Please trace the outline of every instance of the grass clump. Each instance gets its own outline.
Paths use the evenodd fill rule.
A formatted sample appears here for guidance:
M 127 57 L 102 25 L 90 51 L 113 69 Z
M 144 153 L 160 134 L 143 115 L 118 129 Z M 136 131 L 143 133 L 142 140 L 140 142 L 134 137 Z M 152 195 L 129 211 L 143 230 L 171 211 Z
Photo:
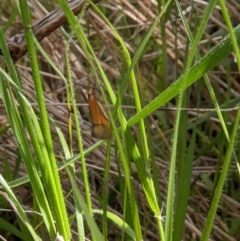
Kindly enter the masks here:
M 231 5 L 240 8 L 233 0 L 225 5 L 223 1 L 211 1 L 206 5 L 194 2 L 190 5 L 184 2 L 149 2 L 147 7 L 141 1 L 117 2 L 105 1 L 96 5 L 89 1 L 85 3 L 82 12 L 75 18 L 66 2 L 59 0 L 58 3 L 21 1 L 19 6 L 5 1 L 1 10 L 3 26 L 0 35 L 0 42 L 5 64 L 0 67 L 1 77 L 0 91 L 2 102 L 1 155 L 1 209 L 2 237 L 17 237 L 24 240 L 53 240 L 60 235 L 66 240 L 208 240 L 237 240 L 239 236 L 239 194 L 238 130 L 239 114 L 238 107 L 239 97 L 237 93 L 239 73 L 238 47 L 240 40 L 240 26 L 233 23 L 238 19 Z M 108 140 L 98 140 L 91 135 L 91 123 L 88 106 L 83 94 L 95 85 L 96 99 L 104 108 L 112 128 L 112 137 Z M 31 27 L 33 19 L 39 19 L 58 6 L 63 10 L 68 22 L 39 43 L 34 36 Z M 28 53 L 13 65 L 5 42 L 20 28 L 25 30 Z M 14 210 L 15 226 L 6 215 L 6 209 Z

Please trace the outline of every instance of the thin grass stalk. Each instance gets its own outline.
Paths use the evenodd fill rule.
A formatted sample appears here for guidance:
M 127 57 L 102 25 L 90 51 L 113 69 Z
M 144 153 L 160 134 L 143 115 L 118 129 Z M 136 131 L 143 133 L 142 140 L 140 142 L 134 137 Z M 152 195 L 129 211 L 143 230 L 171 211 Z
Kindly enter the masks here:
M 173 140 L 171 157 L 170 164 L 169 178 L 168 185 L 167 203 L 166 214 L 165 238 L 167 240 L 172 240 L 173 236 L 173 220 L 174 200 L 174 196 L 175 192 L 174 188 L 175 182 L 175 177 L 176 157 L 177 147 L 179 131 L 179 127 L 181 111 L 181 107 L 183 102 L 185 85 L 189 74 L 189 70 L 193 60 L 195 53 L 197 49 L 197 45 L 203 32 L 203 28 L 202 31 L 200 31 L 193 44 L 192 47 L 189 58 L 188 57 L 185 69 L 185 73 L 180 86 L 178 104 L 177 113 L 175 122 L 174 127 Z M 181 16 L 181 9 L 179 4 L 177 0 L 176 3 Z
M 82 210 L 77 199 L 77 196 L 75 195 L 75 191 L 73 191 L 74 202 L 75 206 L 75 215 L 77 224 L 78 238 L 79 241 L 83 241 L 86 240 L 85 233 L 84 224 L 83 215 L 81 211 Z M 71 157 L 72 155 L 71 151 L 68 147 L 62 132 L 61 131 L 57 126 L 55 126 L 61 143 L 63 148 L 63 149 L 66 159 Z M 75 181 L 77 179 L 76 176 L 74 166 L 74 162 L 66 167 L 68 174 L 74 176 L 72 177 Z M 71 149 L 71 146 L 70 147 Z
M 97 225 L 92 216 L 92 213 L 90 213 L 86 203 L 85 202 L 83 197 L 76 183 L 74 176 L 73 169 L 68 167 L 67 166 L 67 171 L 70 178 L 71 184 L 72 185 L 74 194 L 78 203 L 79 204 L 75 207 L 81 207 L 81 211 L 79 208 L 78 212 L 83 213 L 86 221 L 91 232 L 92 238 L 92 239 L 100 241 L 104 241 L 104 238 Z
M 215 216 L 219 203 L 223 188 L 228 172 L 231 159 L 235 152 L 234 151 L 234 145 L 236 144 L 237 140 L 236 140 L 238 132 L 238 128 L 240 119 L 240 107 L 237 112 L 230 140 L 225 159 L 223 162 L 222 172 L 221 172 L 219 180 L 216 188 L 214 194 L 213 198 L 206 222 L 203 232 L 202 238 L 201 241 L 208 240 L 210 235 Z M 238 45 L 238 42 L 234 33 L 230 19 L 227 10 L 225 3 L 221 0 L 219 0 L 219 3 L 230 34 L 230 37 L 232 42 L 234 53 L 235 53 L 238 67 L 238 71 L 240 72 L 240 57 Z
M 182 169 L 181 167 L 177 176 L 182 177 L 178 183 L 176 210 L 176 213 L 174 222 L 179 225 L 174 226 L 174 234 L 176 238 L 180 240 L 185 218 L 185 213 L 187 209 L 187 203 L 189 192 L 185 191 L 190 188 L 191 176 L 191 170 L 190 165 L 191 167 L 193 160 L 188 159 L 193 157 L 193 151 L 189 150 L 186 159 L 182 159 L 181 163 Z M 189 69 L 194 57 L 197 46 L 200 40 L 206 26 L 208 20 L 211 15 L 213 9 L 215 5 L 215 1 L 211 1 L 208 5 L 202 18 L 202 20 L 198 29 L 197 34 L 193 41 L 190 30 L 184 17 L 182 14 L 182 11 L 178 1 L 176 1 L 177 7 L 185 27 L 187 30 L 190 41 L 192 44 L 192 50 L 188 59 L 186 69 Z M 196 137 L 196 127 L 194 130 L 195 135 L 192 136 L 191 141 Z M 190 142 L 191 148 L 193 148 L 193 144 L 194 143 Z M 185 195 L 182 194 L 185 193 Z
M 228 29 L 230 37 L 232 42 L 233 50 L 235 54 L 238 67 L 239 72 L 240 70 L 240 56 L 238 44 L 234 32 L 228 11 L 224 0 L 220 0 L 218 1 L 221 8 L 222 13 Z
M 74 166 L 72 163 L 71 165 L 66 167 L 66 170 L 69 176 L 73 190 L 75 205 L 76 210 L 76 214 L 77 222 L 79 234 L 79 240 L 86 240 L 84 229 L 83 221 L 83 217 L 82 217 L 84 214 L 85 219 L 90 230 L 93 238 L 97 240 L 104 241 L 103 237 L 96 224 L 92 216 L 92 212 L 90 212 L 84 200 L 76 183 L 76 178 Z M 55 126 L 61 143 L 66 157 L 67 158 L 71 155 L 68 147 L 64 137 L 62 133 L 59 128 Z
M 110 159 L 111 145 L 111 141 L 108 141 L 107 144 L 106 158 L 104 170 L 104 174 L 103 189 L 103 201 L 102 199 L 103 216 L 102 223 L 103 235 L 107 241 L 106 236 L 107 238 L 107 220 L 108 196 L 109 193 L 108 192 L 109 174 L 110 166 Z
M 77 134 L 78 145 L 80 153 L 80 157 L 82 168 L 85 189 L 87 204 L 90 214 L 92 212 L 92 208 L 90 191 L 88 178 L 86 165 L 83 147 L 83 142 L 81 132 L 81 128 L 79 122 L 77 111 L 75 95 L 73 85 L 70 66 L 68 55 L 69 48 L 69 44 L 68 43 L 66 50 L 66 61 L 68 80 L 67 86 L 68 94 L 67 98 L 69 109 L 70 110 L 71 110 L 70 103 L 72 103 L 74 118 L 76 126 Z M 80 210 L 81 210 L 75 192 L 74 193 L 74 199 L 76 207 L 76 218 L 79 237 L 79 241 L 84 241 L 86 237 L 85 238 L 84 223 L 83 216 Z M 69 123 L 70 147 L 70 152 L 68 155 L 68 149 L 66 152 L 66 158 L 70 158 L 73 154 L 72 149 L 72 126 L 70 122 Z M 76 178 L 74 164 L 71 164 L 68 168 L 70 169 L 68 174 L 73 173 L 75 180 Z M 63 140 L 61 145 L 65 146 L 65 144 Z M 71 113 L 68 114 L 71 116 Z M 70 118 L 69 121 L 71 120 Z
M 233 152 L 236 139 L 237 135 L 239 122 L 240 118 L 240 108 L 239 108 L 234 124 L 233 130 L 230 138 L 229 147 L 228 145 L 226 156 L 223 162 L 222 171 L 216 188 L 214 193 L 213 200 L 211 204 L 207 219 L 205 223 L 205 225 L 202 236 L 201 241 L 205 241 L 208 240 L 211 232 L 215 216 L 219 203 L 219 201 L 221 197 L 224 184 L 224 183 L 226 179 Z
M 178 138 L 179 120 L 180 122 L 181 109 L 180 109 L 182 105 L 184 93 L 184 87 L 189 74 L 189 70 L 194 58 L 195 53 L 197 50 L 197 46 L 202 34 L 204 30 L 205 24 L 210 15 L 211 14 L 208 14 L 203 17 L 202 24 L 201 24 L 196 37 L 192 44 L 192 48 L 188 59 L 186 65 L 185 70 L 186 70 L 183 78 L 182 83 L 180 86 L 179 98 L 178 102 L 178 106 L 176 119 L 174 127 L 173 142 L 173 143 L 170 166 L 170 171 L 168 187 L 167 208 L 166 214 L 167 220 L 166 218 L 166 223 L 165 236 L 166 240 L 172 240 L 173 228 L 173 220 L 174 198 L 174 193 L 175 173 L 175 169 L 176 155 Z M 175 1 L 185 26 L 188 30 L 190 36 L 190 32 L 187 25 L 185 20 L 183 17 L 181 9 L 179 4 L 178 1 Z M 214 3 L 213 6 L 215 5 Z
M 83 145 L 80 126 L 77 113 L 76 103 L 73 84 L 71 80 L 71 78 L 69 78 L 69 84 L 70 92 L 72 97 L 73 109 L 74 117 L 76 125 L 78 144 L 79 144 L 80 156 L 83 174 L 83 178 L 86 195 L 86 200 L 88 208 L 90 213 L 92 213 L 92 207 L 90 190 L 86 165 L 84 154 Z M 74 16 L 69 7 L 67 3 L 67 2 L 59 0 L 58 2 L 59 4 L 66 16 L 73 29 L 73 31 L 77 34 L 79 42 L 83 48 L 88 60 L 92 67 L 93 68 L 94 68 L 94 64 L 92 63 L 91 58 L 88 51 L 86 47 L 85 39 L 81 37 L 84 35 L 83 31 L 76 20 L 75 16 Z M 68 66 L 68 74 L 70 77 L 70 70 L 69 63 Z M 68 59 L 67 62 L 68 63 Z

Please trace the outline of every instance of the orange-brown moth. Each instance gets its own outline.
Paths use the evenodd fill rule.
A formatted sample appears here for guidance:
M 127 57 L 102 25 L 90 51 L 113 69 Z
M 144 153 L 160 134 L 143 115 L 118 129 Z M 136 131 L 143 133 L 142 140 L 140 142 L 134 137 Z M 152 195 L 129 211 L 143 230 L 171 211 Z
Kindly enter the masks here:
M 92 135 L 97 138 L 102 139 L 110 139 L 112 134 L 112 131 L 110 123 L 108 117 L 105 112 L 103 108 L 103 107 L 99 101 L 95 99 L 94 92 L 95 89 L 93 88 L 88 91 L 88 101 L 89 107 L 92 123 Z

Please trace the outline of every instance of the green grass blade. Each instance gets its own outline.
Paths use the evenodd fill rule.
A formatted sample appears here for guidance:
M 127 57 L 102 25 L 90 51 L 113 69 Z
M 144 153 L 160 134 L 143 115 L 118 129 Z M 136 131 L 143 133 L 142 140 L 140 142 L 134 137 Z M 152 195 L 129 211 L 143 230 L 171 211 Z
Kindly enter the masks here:
M 208 53 L 203 57 L 189 70 L 188 77 L 186 81 L 185 89 L 191 85 L 204 75 L 205 73 L 213 68 L 218 64 L 226 57 L 230 54 L 233 49 L 231 43 L 230 37 L 227 36 L 217 45 Z M 131 126 L 136 123 L 141 119 L 152 113 L 170 100 L 174 97 L 179 94 L 179 89 L 184 78 L 185 78 L 183 74 L 178 80 L 177 80 L 163 92 L 159 95 L 151 102 L 129 120 L 128 121 L 128 125 Z M 240 44 L 240 24 L 234 30 L 234 34 L 235 34 L 238 45 Z
M 3 193 L 1 190 L 0 194 L 5 197 L 6 200 L 10 203 L 12 207 L 15 211 L 18 217 L 21 219 L 22 223 L 23 225 L 24 223 L 25 230 L 23 230 L 24 238 L 24 239 L 29 240 L 40 240 L 35 231 L 31 225 L 31 223 L 28 218 L 26 214 L 19 203 L 17 198 L 14 194 L 11 189 L 6 182 L 0 173 L 0 183 L 1 185 L 4 189 L 6 193 Z M 22 225 L 20 224 L 20 226 L 24 226 Z
M 31 26 L 30 16 L 27 2 L 28 1 L 24 0 L 20 2 L 21 15 L 24 23 L 26 39 L 30 60 L 33 76 L 37 97 L 38 102 L 40 110 L 40 120 L 41 130 L 43 133 L 44 140 L 49 157 L 51 167 L 51 171 L 52 175 L 48 176 L 47 179 L 44 179 L 45 184 L 48 185 L 47 191 L 49 196 L 51 197 L 52 207 L 53 212 L 55 217 L 57 221 L 56 222 L 59 232 L 66 240 L 70 239 L 71 235 L 63 196 L 59 176 L 57 170 L 56 160 L 55 158 L 50 130 L 46 108 L 44 99 L 44 95 L 39 72 L 37 57 L 35 48 L 34 43 L 34 37 L 30 26 Z
M 40 179 L 38 175 L 36 163 L 34 159 L 25 133 L 23 121 L 19 114 L 18 109 L 15 104 L 11 90 L 9 85 L 9 81 L 13 85 L 18 96 L 18 100 L 25 116 L 25 120 L 29 128 L 32 140 L 32 143 L 35 148 L 37 157 L 40 159 L 42 158 L 42 154 L 39 148 L 39 144 L 36 139 L 35 135 L 35 131 L 32 126 L 32 122 L 29 117 L 34 117 L 33 112 L 29 113 L 26 106 L 27 102 L 22 94 L 20 89 L 14 84 L 19 82 L 14 67 L 10 58 L 6 44 L 3 38 L 2 32 L 0 30 L 0 44 L 4 54 L 8 68 L 11 72 L 12 77 L 15 81 L 13 82 L 11 78 L 0 68 L 1 74 L 0 89 L 5 105 L 8 115 L 9 120 L 18 144 L 19 149 L 22 158 L 25 164 L 34 191 L 45 222 L 46 227 L 49 232 L 50 236 L 55 237 L 55 227 L 50 210 L 49 205 L 47 201 L 45 196 L 45 192 Z M 2 76 L 3 75 L 8 82 L 4 83 Z M 28 105 L 29 110 L 31 110 L 30 103 Z M 9 86 L 7 91 L 6 86 Z

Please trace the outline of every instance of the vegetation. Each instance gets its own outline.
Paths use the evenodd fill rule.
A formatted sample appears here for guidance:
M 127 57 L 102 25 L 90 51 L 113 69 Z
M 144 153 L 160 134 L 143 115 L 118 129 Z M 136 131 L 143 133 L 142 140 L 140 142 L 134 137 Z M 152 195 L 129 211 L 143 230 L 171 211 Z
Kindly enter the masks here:
M 239 107 L 239 81 L 240 59 L 239 55 L 240 31 L 239 18 L 240 6 L 237 0 L 185 1 L 102 1 L 96 5 L 87 0 L 79 16 L 75 17 L 64 0 L 52 1 L 22 0 L 18 2 L 2 0 L 1 15 L 0 47 L 2 52 L 0 71 L 0 130 L 1 152 L 0 171 L 0 236 L 2 240 L 57 240 L 62 236 L 64 240 L 175 240 L 240 240 L 239 143 L 238 133 L 240 113 Z M 31 28 L 32 24 L 60 6 L 69 21 L 40 42 L 35 39 Z M 25 31 L 28 53 L 14 65 L 5 42 L 21 30 Z M 92 136 L 91 129 L 99 119 L 110 122 L 112 133 L 111 139 L 100 140 Z M 91 104 L 97 105 L 89 110 L 86 96 L 86 92 L 95 87 L 95 95 L 91 92 Z M 93 135 L 101 137 L 110 136 L 97 133 L 95 128 Z M 102 104 L 110 120 L 105 119 Z M 109 126 L 104 124 L 105 132 Z

